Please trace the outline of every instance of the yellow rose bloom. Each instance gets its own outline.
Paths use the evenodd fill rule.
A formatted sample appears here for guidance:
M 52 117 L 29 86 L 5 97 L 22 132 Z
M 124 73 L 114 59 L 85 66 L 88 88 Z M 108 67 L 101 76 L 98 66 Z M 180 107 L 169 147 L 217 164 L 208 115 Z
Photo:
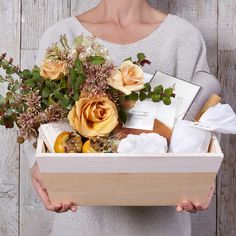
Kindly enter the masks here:
M 54 80 L 59 80 L 63 78 L 66 72 L 66 64 L 63 62 L 57 62 L 47 61 L 48 60 L 44 61 L 40 68 L 40 75 L 45 78 L 47 79 Z
M 144 74 L 142 69 L 137 65 L 133 64 L 134 63 L 130 61 L 127 61 L 123 62 L 120 68 L 114 72 L 113 76 L 111 76 L 108 80 L 108 84 L 112 87 L 128 95 L 133 91 L 137 91 L 141 90 L 144 86 Z
M 81 98 L 77 101 L 68 115 L 68 119 L 72 127 L 76 130 L 83 136 L 89 138 L 97 136 L 108 136 L 113 129 L 118 125 L 118 115 L 117 110 L 115 104 L 111 101 L 105 96 L 99 97 L 98 95 L 93 97 L 87 97 Z

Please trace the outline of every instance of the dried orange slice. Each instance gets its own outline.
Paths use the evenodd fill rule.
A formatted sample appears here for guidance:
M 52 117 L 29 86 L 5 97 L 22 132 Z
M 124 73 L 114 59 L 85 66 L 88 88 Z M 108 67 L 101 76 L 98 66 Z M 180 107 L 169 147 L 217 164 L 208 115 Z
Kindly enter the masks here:
M 62 132 L 61 134 L 57 136 L 54 146 L 54 151 L 57 153 L 77 153 L 81 152 L 83 144 L 80 135 L 74 132 Z

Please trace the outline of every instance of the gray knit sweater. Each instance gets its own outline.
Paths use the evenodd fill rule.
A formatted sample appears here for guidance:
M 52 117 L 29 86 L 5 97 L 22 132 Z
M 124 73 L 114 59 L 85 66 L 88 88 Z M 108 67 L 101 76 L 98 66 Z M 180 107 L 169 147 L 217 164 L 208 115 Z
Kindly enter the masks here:
M 187 236 L 191 235 L 191 225 L 189 213 L 177 213 L 174 207 L 80 207 L 77 213 L 68 212 L 63 214 L 57 214 L 55 217 L 52 235 L 59 236 L 111 236 L 171 236 Z M 203 39 L 199 31 L 185 20 L 173 15 L 169 14 L 160 27 L 155 30 L 148 36 L 134 43 L 124 45 L 112 43 L 101 39 L 97 40 L 107 47 L 114 62 L 118 65 L 126 58 L 131 56 L 135 58 L 137 53 L 144 52 L 148 59 L 152 62 L 151 65 L 144 67 L 144 71 L 148 73 L 153 73 L 157 70 L 176 76 L 185 80 L 191 80 L 194 73 L 200 70 L 208 71 L 208 66 L 206 58 L 206 47 Z M 54 42 L 58 41 L 59 36 L 66 33 L 69 41 L 72 42 L 74 37 L 82 33 L 85 35 L 91 35 L 75 17 L 70 17 L 51 26 L 44 34 L 42 38 L 37 58 L 37 65 L 41 64 L 46 48 Z

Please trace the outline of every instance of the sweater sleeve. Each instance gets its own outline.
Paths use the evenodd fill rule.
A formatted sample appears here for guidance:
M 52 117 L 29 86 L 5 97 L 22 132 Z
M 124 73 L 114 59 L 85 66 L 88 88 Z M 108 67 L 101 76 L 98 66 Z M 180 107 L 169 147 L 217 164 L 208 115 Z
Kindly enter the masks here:
M 207 51 L 205 42 L 201 33 L 195 28 L 193 28 L 195 29 L 182 35 L 182 39 L 178 43 L 178 49 L 176 65 L 177 65 L 176 70 L 177 77 L 182 78 L 184 78 L 190 82 L 196 72 L 200 71 L 204 71 L 209 72 L 209 68 L 207 60 Z

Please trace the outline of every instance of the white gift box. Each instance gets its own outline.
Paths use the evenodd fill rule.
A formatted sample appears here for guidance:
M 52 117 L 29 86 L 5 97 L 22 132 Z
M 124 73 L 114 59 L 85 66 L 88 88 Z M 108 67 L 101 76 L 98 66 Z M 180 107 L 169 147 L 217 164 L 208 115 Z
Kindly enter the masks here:
M 72 201 L 78 205 L 103 206 L 169 206 L 178 204 L 183 200 L 199 201 L 202 202 L 206 200 L 209 191 L 214 181 L 223 159 L 223 154 L 216 138 L 214 136 L 208 153 L 191 153 L 177 154 L 171 153 L 151 155 L 146 156 L 142 155 L 136 155 L 112 153 L 79 154 L 53 153 L 46 153 L 45 146 L 42 140 L 38 138 L 38 145 L 36 155 L 40 171 L 41 171 L 44 183 L 52 200 L 61 201 Z

